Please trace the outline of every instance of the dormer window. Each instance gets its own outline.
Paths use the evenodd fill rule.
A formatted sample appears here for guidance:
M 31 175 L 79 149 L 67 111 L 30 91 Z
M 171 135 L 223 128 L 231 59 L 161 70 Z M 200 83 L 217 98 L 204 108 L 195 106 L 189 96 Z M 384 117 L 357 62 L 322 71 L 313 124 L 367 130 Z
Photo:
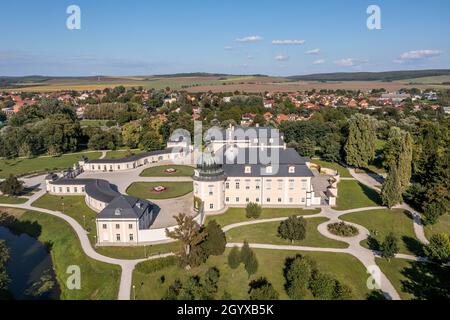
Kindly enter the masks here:
M 115 211 L 115 216 L 120 216 L 122 212 L 122 209 L 118 208 L 116 208 Z
M 289 169 L 289 173 L 295 173 L 295 167 L 294 166 L 290 166 Z
M 251 166 L 246 166 L 245 168 L 245 172 L 246 174 L 250 174 L 251 172 Z
M 266 166 L 266 172 L 267 174 L 271 174 L 273 171 L 273 170 L 272 166 L 268 166 L 267 168 Z

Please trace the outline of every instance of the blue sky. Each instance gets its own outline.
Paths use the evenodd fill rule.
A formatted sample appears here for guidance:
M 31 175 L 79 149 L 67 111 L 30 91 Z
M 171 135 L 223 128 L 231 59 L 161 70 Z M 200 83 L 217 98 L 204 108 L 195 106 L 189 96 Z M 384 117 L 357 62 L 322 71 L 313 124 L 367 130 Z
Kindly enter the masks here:
M 376 71 L 439 68 L 450 68 L 450 0 L 371 0 L 190 0 L 27 0 L 3 0 L 1 7 L 0 75 L 28 75 L 33 74 L 63 76 L 98 75 L 146 75 L 185 72 L 214 72 L 218 73 L 288 75 L 349 71 Z M 377 4 L 381 10 L 382 30 L 369 30 L 366 25 L 368 5 Z M 81 30 L 66 29 L 67 7 L 74 4 L 81 8 Z

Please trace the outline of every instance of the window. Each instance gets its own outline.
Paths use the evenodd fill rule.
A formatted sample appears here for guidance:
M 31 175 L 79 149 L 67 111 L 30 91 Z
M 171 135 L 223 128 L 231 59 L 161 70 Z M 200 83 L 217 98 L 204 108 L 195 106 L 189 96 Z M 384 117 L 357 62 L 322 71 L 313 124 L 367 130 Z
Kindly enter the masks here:
M 282 198 L 278 198 L 278 203 L 281 203 L 282 202 Z
M 95 166 L 91 166 L 91 169 L 94 170 L 95 170 Z
M 134 241 L 134 236 L 135 235 L 131 234 L 130 233 L 129 238 L 130 241 Z
M 213 186 L 209 186 L 209 196 L 213 196 Z
M 246 203 L 249 203 L 250 202 L 249 198 L 246 198 Z
M 120 170 L 120 165 L 118 165 L 118 170 Z
M 268 204 L 269 202 L 270 204 L 271 199 L 269 198 L 266 199 Z
M 103 229 L 107 229 L 107 224 L 103 224 Z
M 116 241 L 121 241 L 121 237 L 120 234 L 116 234 Z
M 295 173 L 295 167 L 291 166 L 289 168 L 289 173 Z
M 283 180 L 278 180 L 278 190 L 283 190 Z
M 229 189 L 230 185 L 229 182 L 226 182 L 225 187 L 227 189 Z
M 214 204 L 211 203 L 210 205 L 210 209 L 214 209 Z
M 59 192 L 62 193 L 62 187 L 59 187 Z
M 82 186 L 81 190 L 84 194 L 85 191 L 85 188 L 83 187 Z
M 266 184 L 266 188 L 267 190 L 271 190 L 271 180 L 267 180 Z
M 307 190 L 307 181 L 306 179 L 302 179 L 301 182 L 301 186 L 302 190 Z
M 116 224 L 116 229 L 120 229 L 120 224 Z
M 133 229 L 133 224 L 129 224 L 129 229 Z
M 290 190 L 294 190 L 295 188 L 295 180 L 289 180 L 289 188 Z
M 226 200 L 224 201 L 229 202 L 230 199 L 228 198 L 230 197 L 226 197 Z
M 266 173 L 268 174 L 272 174 L 273 170 L 272 166 L 268 166 L 267 168 L 266 166 Z
M 251 167 L 250 166 L 246 166 L 245 168 L 245 172 L 246 174 L 250 174 L 251 172 Z
M 239 202 L 240 200 L 240 198 L 238 197 L 236 197 L 236 202 Z
M 293 198 L 289 198 L 289 203 L 293 203 Z
M 256 198 L 256 203 L 259 203 L 260 201 L 260 199 L 258 198 Z
M 70 187 L 67 187 L 66 189 L 67 193 L 70 193 Z
M 77 193 L 78 193 L 78 188 L 76 187 L 74 187 L 74 192 Z
M 304 203 L 305 202 L 305 198 L 301 198 L 301 203 Z
M 239 190 L 240 188 L 240 182 L 236 182 L 236 190 Z
M 256 182 L 256 190 L 260 190 L 260 182 L 258 179 Z

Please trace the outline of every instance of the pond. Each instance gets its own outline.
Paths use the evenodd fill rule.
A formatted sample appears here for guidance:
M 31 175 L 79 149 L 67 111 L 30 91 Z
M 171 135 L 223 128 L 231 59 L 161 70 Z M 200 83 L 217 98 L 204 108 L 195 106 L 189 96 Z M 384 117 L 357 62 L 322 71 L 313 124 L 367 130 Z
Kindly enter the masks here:
M 10 259 L 7 266 L 7 271 L 10 281 L 8 289 L 16 300 L 55 300 L 60 298 L 60 290 L 53 268 L 52 260 L 47 246 L 26 234 L 16 235 L 8 229 L 0 226 L 0 240 L 5 240 L 10 251 Z

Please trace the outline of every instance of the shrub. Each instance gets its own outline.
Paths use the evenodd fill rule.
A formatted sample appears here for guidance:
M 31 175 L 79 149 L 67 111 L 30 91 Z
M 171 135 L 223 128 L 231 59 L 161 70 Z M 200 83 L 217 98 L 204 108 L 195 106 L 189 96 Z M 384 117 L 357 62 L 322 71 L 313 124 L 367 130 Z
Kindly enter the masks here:
M 302 299 L 307 293 L 308 286 L 314 267 L 309 260 L 300 255 L 292 259 L 287 259 L 285 265 L 286 291 L 291 299 Z
M 246 207 L 246 214 L 247 218 L 251 219 L 251 218 L 255 219 L 259 218 L 262 212 L 262 208 L 259 204 L 255 203 L 248 203 Z
M 340 223 L 334 223 L 327 226 L 329 232 L 335 235 L 345 237 L 351 237 L 355 236 L 359 234 L 359 232 L 357 228 L 351 225 L 347 224 L 343 222 L 338 222 Z
M 323 300 L 331 300 L 334 295 L 336 283 L 335 279 L 328 275 L 322 273 L 316 272 L 312 277 L 310 283 L 310 287 L 311 291 L 315 298 Z
M 174 255 L 169 257 L 162 258 L 160 259 L 150 260 L 140 263 L 136 266 L 136 270 L 142 273 L 146 274 L 150 274 L 164 269 L 173 266 L 177 264 L 177 259 Z
M 398 245 L 398 241 L 394 234 L 393 233 L 389 233 L 385 238 L 381 246 L 382 252 L 382 256 L 388 260 L 394 257 L 399 251 Z

